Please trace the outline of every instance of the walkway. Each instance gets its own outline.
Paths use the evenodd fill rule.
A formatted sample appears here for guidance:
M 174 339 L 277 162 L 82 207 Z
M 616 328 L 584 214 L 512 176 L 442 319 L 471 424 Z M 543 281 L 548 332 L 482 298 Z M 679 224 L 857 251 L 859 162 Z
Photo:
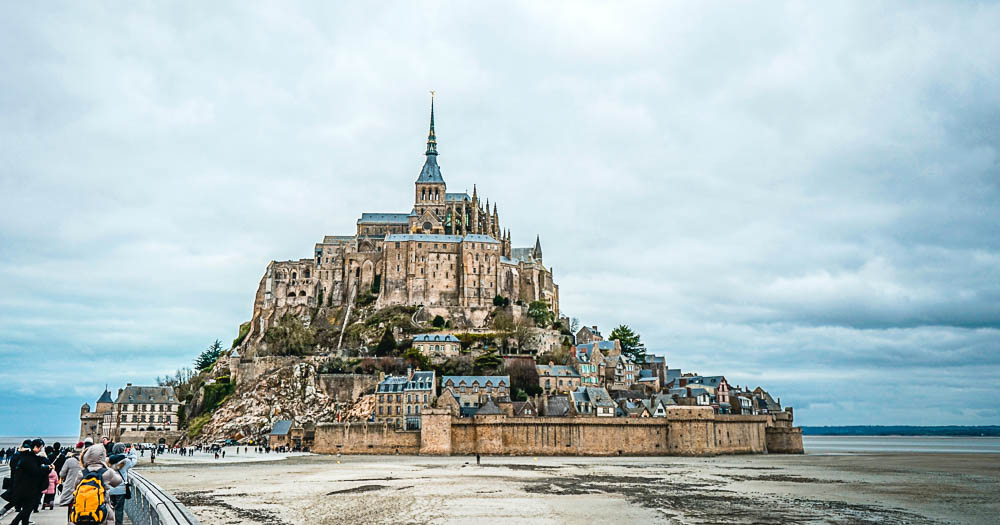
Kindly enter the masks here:
M 36 525 L 67 525 L 67 511 L 66 507 L 62 507 L 56 506 L 54 510 L 44 510 L 40 512 L 32 513 L 30 520 Z M 0 466 L 0 478 L 9 477 L 9 468 L 6 466 Z M 13 518 L 14 514 L 9 514 L 3 518 L 0 522 L 4 524 L 9 523 Z M 131 523 L 126 517 L 124 524 L 127 525 Z

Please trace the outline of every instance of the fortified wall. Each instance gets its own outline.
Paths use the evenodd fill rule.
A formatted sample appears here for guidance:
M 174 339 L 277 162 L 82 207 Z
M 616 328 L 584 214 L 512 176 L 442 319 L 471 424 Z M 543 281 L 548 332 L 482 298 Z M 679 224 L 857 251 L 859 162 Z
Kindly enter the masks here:
M 421 431 L 400 431 L 381 423 L 323 424 L 317 426 L 313 451 L 321 453 L 462 455 L 475 453 L 497 455 L 647 456 L 654 455 L 706 455 L 781 452 L 801 452 L 801 431 L 796 451 L 793 428 L 780 428 L 772 439 L 772 416 L 717 415 L 708 407 L 671 407 L 666 418 L 541 417 L 519 418 L 497 415 L 456 418 L 444 409 L 429 409 L 421 415 Z M 774 441 L 775 451 L 768 446 Z

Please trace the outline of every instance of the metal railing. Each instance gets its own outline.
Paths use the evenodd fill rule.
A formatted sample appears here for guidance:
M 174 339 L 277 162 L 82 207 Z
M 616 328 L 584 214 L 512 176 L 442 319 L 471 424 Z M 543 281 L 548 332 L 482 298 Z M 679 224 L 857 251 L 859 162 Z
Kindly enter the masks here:
M 186 507 L 154 483 L 148 480 L 136 471 L 130 469 L 128 473 L 129 481 L 132 486 L 132 495 L 130 499 L 126 500 L 125 509 L 126 514 L 131 522 L 136 525 L 200 525 L 199 520 L 191 514 Z

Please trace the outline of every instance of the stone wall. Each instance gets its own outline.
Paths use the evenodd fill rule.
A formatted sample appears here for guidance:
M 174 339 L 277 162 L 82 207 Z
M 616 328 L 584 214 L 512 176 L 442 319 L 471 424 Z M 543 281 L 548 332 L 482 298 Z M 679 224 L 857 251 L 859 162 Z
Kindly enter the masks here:
M 774 439 L 775 452 L 794 451 L 794 435 L 783 438 L 771 437 L 771 429 L 781 432 L 799 429 L 767 428 L 770 418 L 763 416 L 715 415 L 710 407 L 671 407 L 666 418 L 529 417 L 517 418 L 500 415 L 469 418 L 453 418 L 446 409 L 428 409 L 421 417 L 421 432 L 399 432 L 384 425 L 370 424 L 338 425 L 322 425 L 317 429 L 315 451 L 331 453 L 371 454 L 416 453 L 432 455 L 463 455 L 468 454 L 613 456 L 618 455 L 698 455 L 766 453 Z M 801 452 L 801 434 L 799 430 L 799 448 Z
M 398 431 L 384 424 L 368 423 L 345 423 L 343 424 L 322 424 L 317 426 L 313 448 L 313 452 L 332 454 L 338 453 L 349 454 L 419 454 L 421 446 L 421 437 L 419 431 Z
M 784 427 L 770 427 L 766 429 L 766 437 L 767 451 L 770 453 L 795 454 L 803 454 L 804 450 L 801 427 L 790 428 Z
M 339 402 L 352 403 L 357 400 L 368 391 L 373 391 L 378 383 L 378 375 L 352 374 L 320 374 L 319 379 L 321 390 L 335 402 Z
M 172 445 L 176 442 L 183 436 L 183 432 L 179 431 L 141 431 L 137 432 L 124 432 L 119 439 L 120 442 L 129 443 L 149 443 L 158 444 L 162 438 L 164 444 Z

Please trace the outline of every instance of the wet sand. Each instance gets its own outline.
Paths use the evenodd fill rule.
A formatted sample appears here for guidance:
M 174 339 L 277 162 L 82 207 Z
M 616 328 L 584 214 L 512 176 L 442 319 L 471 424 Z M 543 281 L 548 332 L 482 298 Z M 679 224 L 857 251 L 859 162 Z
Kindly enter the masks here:
M 482 466 L 476 466 L 474 457 L 359 456 L 336 457 L 307 455 L 272 461 L 220 461 L 163 456 L 155 466 L 141 465 L 145 474 L 184 503 L 206 524 L 318 524 L 351 522 L 378 523 L 475 523 L 503 519 L 524 523 L 659 523 L 682 524 L 721 523 L 825 523 L 862 524 L 996 523 L 1000 514 L 1000 454 L 872 454 L 868 455 L 726 456 L 707 458 L 680 458 L 484 457 Z

